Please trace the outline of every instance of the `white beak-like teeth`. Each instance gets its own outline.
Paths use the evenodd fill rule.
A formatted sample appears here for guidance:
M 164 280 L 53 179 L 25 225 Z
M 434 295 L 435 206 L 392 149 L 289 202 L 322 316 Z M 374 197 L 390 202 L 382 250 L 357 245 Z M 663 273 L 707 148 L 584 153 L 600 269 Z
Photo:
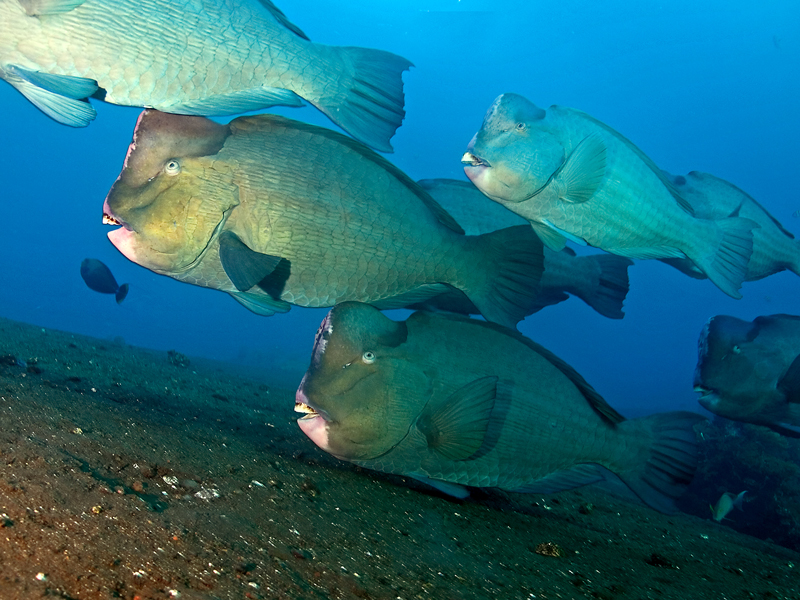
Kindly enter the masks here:
M 103 224 L 109 225 L 113 225 L 117 226 L 122 225 L 122 223 L 109 215 L 104 213 L 103 216 Z
M 316 411 L 306 404 L 302 403 L 296 403 L 294 409 L 295 412 L 306 413 L 310 415 L 317 415 Z

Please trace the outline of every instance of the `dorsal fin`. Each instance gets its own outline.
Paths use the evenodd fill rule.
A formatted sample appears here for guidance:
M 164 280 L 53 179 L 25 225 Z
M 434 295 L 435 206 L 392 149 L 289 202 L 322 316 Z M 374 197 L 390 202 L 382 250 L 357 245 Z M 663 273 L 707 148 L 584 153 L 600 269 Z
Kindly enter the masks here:
M 266 10 L 270 12 L 274 18 L 290 31 L 302 38 L 310 41 L 308 37 L 298 27 L 288 20 L 284 13 L 279 9 L 269 0 L 258 0 Z

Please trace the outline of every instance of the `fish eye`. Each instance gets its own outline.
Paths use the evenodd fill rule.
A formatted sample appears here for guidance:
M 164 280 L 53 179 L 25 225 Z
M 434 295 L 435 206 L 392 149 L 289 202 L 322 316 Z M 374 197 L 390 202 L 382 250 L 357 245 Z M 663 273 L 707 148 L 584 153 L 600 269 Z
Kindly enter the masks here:
M 180 164 L 176 159 L 172 159 L 166 163 L 165 168 L 165 173 L 170 176 L 174 176 L 179 174 L 181 172 L 181 168 Z
M 370 364 L 374 363 L 375 359 L 376 358 L 374 353 L 370 351 L 366 351 L 362 356 L 363 363 Z
M 527 128 L 526 124 L 523 122 L 518 122 L 516 125 L 516 131 L 519 132 L 524 132 Z

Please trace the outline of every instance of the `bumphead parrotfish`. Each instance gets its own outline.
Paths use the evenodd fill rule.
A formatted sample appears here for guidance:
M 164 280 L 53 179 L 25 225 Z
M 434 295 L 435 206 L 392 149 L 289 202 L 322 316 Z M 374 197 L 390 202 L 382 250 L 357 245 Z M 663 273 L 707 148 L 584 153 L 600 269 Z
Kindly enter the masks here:
M 80 273 L 82 278 L 88 287 L 94 291 L 106 294 L 114 294 L 117 304 L 121 303 L 127 295 L 129 288 L 129 284 L 118 285 L 111 271 L 104 263 L 97 259 L 87 258 L 82 261 L 80 268 Z
M 542 250 L 529 226 L 515 227 L 480 236 L 466 236 L 457 224 L 419 185 L 381 156 L 348 137 L 326 129 L 272 115 L 243 116 L 223 125 L 201 117 L 179 116 L 147 110 L 139 118 L 124 166 L 104 205 L 104 222 L 123 226 L 109 233 L 109 239 L 127 258 L 151 270 L 188 283 L 225 291 L 260 315 L 286 311 L 293 305 L 324 308 L 349 299 L 368 302 L 383 309 L 402 307 L 454 288 L 462 291 L 487 319 L 512 326 L 529 312 L 542 274 Z
M 750 322 L 726 315 L 718 315 L 708 320 L 701 333 L 698 345 L 698 360 L 694 377 L 694 390 L 702 394 L 698 403 L 713 413 L 728 419 L 767 426 L 782 434 L 793 437 L 800 437 L 800 316 L 777 314 L 768 316 L 760 316 Z
M 800 244 L 789 231 L 757 201 L 745 192 L 730 182 L 706 173 L 693 171 L 685 175 L 675 176 L 665 172 L 681 196 L 689 202 L 698 218 L 717 220 L 733 216 L 749 219 L 759 225 L 753 232 L 753 251 L 748 263 L 745 281 L 755 281 L 786 269 L 800 275 Z M 692 276 L 696 276 L 697 269 L 688 259 L 664 259 L 667 263 Z
M 589 484 L 623 483 L 648 505 L 664 512 L 674 511 L 674 501 L 688 485 L 696 468 L 697 441 L 693 426 L 704 418 L 690 412 L 671 412 L 626 421 L 571 367 L 545 349 L 512 330 L 459 315 L 418 311 L 402 322 L 393 321 L 369 305 L 347 302 L 331 309 L 316 335 L 311 363 L 297 391 L 295 411 L 306 413 L 297 424 L 316 445 L 338 458 L 372 469 L 416 478 L 453 495 L 466 496 L 463 486 L 494 487 L 516 492 L 549 493 Z
M 402 72 L 412 66 L 408 60 L 384 51 L 352 47 L 337 47 L 313 43 L 269 0 L 137 0 L 0 0 L 0 75 L 53 120 L 72 126 L 86 126 L 97 114 L 88 101 L 89 97 L 120 105 L 150 107 L 171 113 L 208 116 L 236 114 L 276 105 L 301 106 L 306 99 L 352 136 L 381 151 L 392 151 L 389 141 L 404 118 Z
M 628 267 L 633 264 L 631 260 L 620 256 L 601 254 L 578 257 L 570 247 L 557 251 L 544 246 L 544 270 L 534 311 L 566 300 L 569 293 L 577 296 L 601 315 L 614 319 L 624 318 L 623 303 L 629 289 Z M 459 224 L 469 235 L 479 235 L 503 228 L 526 223 L 526 220 L 496 203 L 487 201 L 484 195 L 470 182 L 450 179 L 426 179 L 418 182 Z M 440 296 L 427 301 L 425 308 L 437 307 Z M 459 310 L 453 307 L 454 312 L 478 312 L 473 309 Z M 448 305 L 441 303 L 437 308 L 446 309 Z
M 462 159 L 466 174 L 485 195 L 528 220 L 546 244 L 556 250 L 563 247 L 567 239 L 579 244 L 597 247 L 610 253 L 637 259 L 688 257 L 725 293 L 735 298 L 742 297 L 738 291 L 745 277 L 753 243 L 751 230 L 757 225 L 747 219 L 733 218 L 711 221 L 694 217 L 691 206 L 645 154 L 615 130 L 578 110 L 552 105 L 546 112 L 520 95 L 507 93 L 498 97 L 487 111 L 481 128 L 474 137 Z

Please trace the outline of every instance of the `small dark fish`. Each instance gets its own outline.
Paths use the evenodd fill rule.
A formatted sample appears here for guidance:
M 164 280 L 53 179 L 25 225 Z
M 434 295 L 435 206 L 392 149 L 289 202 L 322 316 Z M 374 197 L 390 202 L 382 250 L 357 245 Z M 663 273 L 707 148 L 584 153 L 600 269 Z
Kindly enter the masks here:
M 702 394 L 698 401 L 704 408 L 717 415 L 734 420 L 767 426 L 781 434 L 800 438 L 800 317 L 785 314 L 758 317 L 751 322 L 724 315 L 715 316 L 706 323 L 699 338 L 698 361 L 694 378 L 694 390 Z
M 127 295 L 129 287 L 127 283 L 119 286 L 110 270 L 101 260 L 87 258 L 82 261 L 80 270 L 81 276 L 88 287 L 96 292 L 108 294 L 115 294 L 116 302 L 121 303 Z

